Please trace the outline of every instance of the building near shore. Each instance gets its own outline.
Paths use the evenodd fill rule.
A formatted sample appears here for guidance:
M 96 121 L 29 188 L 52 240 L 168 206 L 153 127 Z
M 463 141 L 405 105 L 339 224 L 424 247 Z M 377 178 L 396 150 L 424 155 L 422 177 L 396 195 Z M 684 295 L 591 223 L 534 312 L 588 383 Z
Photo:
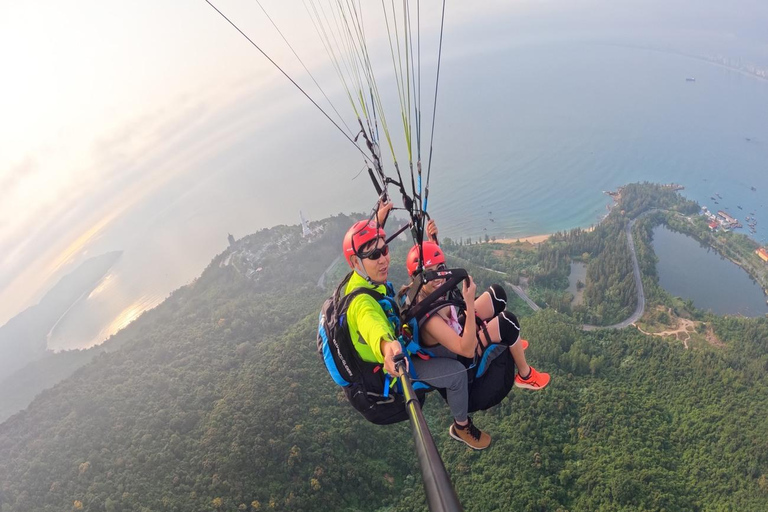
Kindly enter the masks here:
M 727 213 L 719 209 L 718 214 L 719 216 L 724 219 L 727 223 L 734 224 L 738 222 L 739 221 Z
M 761 247 L 756 250 L 757 255 L 758 255 L 763 261 L 768 262 L 768 251 L 765 247 Z

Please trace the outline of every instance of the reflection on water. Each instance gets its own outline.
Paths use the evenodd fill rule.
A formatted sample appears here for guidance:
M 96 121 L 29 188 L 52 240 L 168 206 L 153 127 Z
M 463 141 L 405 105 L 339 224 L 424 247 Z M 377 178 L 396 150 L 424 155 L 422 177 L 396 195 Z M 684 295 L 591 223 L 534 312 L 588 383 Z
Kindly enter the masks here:
M 121 312 L 117 316 L 114 321 L 99 333 L 98 338 L 103 340 L 114 334 L 125 327 L 140 316 L 143 312 L 153 308 L 164 300 L 164 297 L 154 296 L 144 296 Z
M 101 343 L 106 339 L 128 325 L 145 311 L 154 307 L 161 303 L 167 295 L 162 289 L 165 284 L 161 279 L 152 279 L 156 270 L 145 266 L 143 271 L 146 276 L 147 281 L 128 278 L 135 271 L 135 263 L 122 258 L 92 291 L 72 306 L 51 331 L 48 337 L 48 349 L 56 351 L 63 350 L 88 348 Z
M 109 302 L 101 302 L 89 296 L 77 304 L 61 319 L 48 336 L 48 349 L 56 351 L 63 350 L 89 348 L 102 342 L 130 324 L 144 312 L 155 307 L 166 298 L 161 295 L 147 295 L 141 297 L 119 312 L 113 315 Z M 113 319 L 103 327 L 104 317 Z
M 673 295 L 692 300 L 697 308 L 711 311 L 717 314 L 728 314 L 757 317 L 768 313 L 768 308 L 763 290 L 743 269 L 732 262 L 723 258 L 713 251 L 703 247 L 693 238 L 670 230 L 662 225 L 653 231 L 653 247 L 658 259 L 657 269 L 661 286 Z
M 93 291 L 89 294 L 88 299 L 90 299 L 98 295 L 108 289 L 114 282 L 114 274 L 110 273 L 102 279 L 102 280 Z

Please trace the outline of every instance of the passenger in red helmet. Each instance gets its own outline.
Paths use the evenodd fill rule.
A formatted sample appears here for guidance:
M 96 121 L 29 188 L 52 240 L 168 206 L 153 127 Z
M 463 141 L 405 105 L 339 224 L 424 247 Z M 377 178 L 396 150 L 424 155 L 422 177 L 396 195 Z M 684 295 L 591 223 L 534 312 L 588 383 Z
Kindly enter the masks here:
M 524 352 L 529 343 L 520 337 L 520 324 L 516 316 L 506 310 L 506 291 L 498 284 L 493 285 L 479 297 L 475 298 L 476 286 L 470 276 L 469 282 L 463 282 L 462 294 L 467 310 L 459 312 L 454 306 L 447 306 L 431 314 L 419 327 L 420 344 L 438 357 L 434 359 L 463 357 L 469 360 L 489 345 L 494 344 L 487 358 L 492 361 L 503 355 L 498 364 L 504 365 L 507 360 L 517 368 L 517 374 L 514 378 L 514 386 L 535 390 L 541 389 L 548 385 L 551 376 L 537 371 L 527 363 Z M 427 234 L 431 240 L 423 242 L 420 251 L 418 246 L 411 247 L 405 265 L 412 278 L 418 270 L 438 270 L 445 267 L 445 255 L 437 243 L 437 227 L 433 220 L 427 224 Z M 454 413 L 455 419 L 449 430 L 450 436 L 476 449 L 490 445 L 490 436 L 473 425 L 469 416 L 457 418 Z M 507 371 L 499 371 L 492 378 L 489 374 L 481 391 L 493 393 L 505 387 L 507 391 L 511 388 L 514 369 L 510 367 Z M 413 303 L 422 300 L 439 287 L 443 280 L 433 280 L 423 285 Z M 416 367 L 415 360 L 414 365 L 423 380 L 429 380 L 433 365 L 424 369 Z M 468 407 L 473 407 L 473 400 L 470 396 Z
M 413 246 L 409 252 L 406 261 L 406 265 L 409 276 L 413 276 L 418 269 L 420 261 L 420 254 L 423 254 L 424 262 L 422 267 L 433 267 L 441 264 L 445 264 L 446 260 L 443 251 L 435 242 L 429 241 L 425 241 L 422 245 L 422 250 L 420 251 L 418 246 Z

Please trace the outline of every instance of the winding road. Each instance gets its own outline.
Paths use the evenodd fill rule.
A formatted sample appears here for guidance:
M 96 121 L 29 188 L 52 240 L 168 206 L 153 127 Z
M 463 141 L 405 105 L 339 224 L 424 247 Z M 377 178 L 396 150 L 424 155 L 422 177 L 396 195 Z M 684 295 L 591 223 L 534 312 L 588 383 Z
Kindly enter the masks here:
M 619 323 L 607 326 L 597 326 L 588 324 L 584 324 L 582 328 L 586 331 L 601 329 L 622 329 L 637 322 L 644 314 L 646 302 L 635 246 L 631 231 L 636 221 L 642 217 L 657 210 L 649 210 L 629 222 L 625 230 L 632 260 L 634 277 L 637 293 L 637 306 L 635 312 L 627 319 Z
M 637 322 L 643 315 L 645 311 L 646 301 L 634 242 L 631 231 L 636 221 L 645 216 L 660 210 L 656 209 L 652 209 L 645 212 L 630 221 L 625 230 L 632 260 L 634 277 L 637 293 L 637 307 L 633 314 L 625 320 L 619 323 L 607 326 L 599 326 L 587 324 L 582 325 L 582 330 L 589 331 L 600 329 L 623 329 Z M 505 283 L 522 299 L 535 311 L 542 309 L 530 299 L 523 289 L 510 283 Z
M 317 283 L 317 287 L 322 289 L 325 288 L 325 283 L 327 274 L 328 274 L 339 261 L 341 258 L 341 256 L 337 256 L 333 261 L 320 276 Z
M 541 309 L 525 292 L 521 287 L 508 282 L 504 283 L 511 288 L 520 298 L 526 302 L 531 309 L 535 312 Z
M 529 307 L 535 312 L 542 310 L 526 293 L 520 286 L 511 283 L 507 281 L 504 281 L 504 284 L 513 290 L 522 300 L 526 302 Z M 507 274 L 504 272 L 489 268 L 478 265 L 478 267 L 488 271 L 506 276 Z

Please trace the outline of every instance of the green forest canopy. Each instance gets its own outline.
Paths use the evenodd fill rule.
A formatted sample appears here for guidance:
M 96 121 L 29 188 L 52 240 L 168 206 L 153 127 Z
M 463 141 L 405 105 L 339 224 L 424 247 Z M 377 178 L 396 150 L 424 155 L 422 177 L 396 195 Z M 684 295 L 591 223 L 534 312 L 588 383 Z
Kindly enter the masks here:
M 316 355 L 314 344 L 318 308 L 329 290 L 317 288 L 318 278 L 338 255 L 341 236 L 353 219 L 340 215 L 323 221 L 324 233 L 310 244 L 301 238 L 299 227 L 279 226 L 239 240 L 241 257 L 224 266 L 228 253 L 216 257 L 195 283 L 181 289 L 119 334 L 122 349 L 104 354 L 37 398 L 29 408 L 0 425 L 0 511 L 102 511 L 323 510 L 426 511 L 418 468 L 407 423 L 384 428 L 368 424 L 348 406 Z M 701 345 L 695 350 L 632 330 L 583 332 L 576 319 L 549 309 L 524 317 L 523 333 L 532 342 L 527 354 L 532 364 L 553 374 L 552 384 L 542 392 L 513 391 L 500 406 L 475 416 L 475 422 L 494 437 L 491 449 L 476 453 L 446 436 L 450 415 L 438 394 L 430 394 L 424 411 L 466 511 L 725 510 L 768 510 L 768 319 L 709 318 L 724 348 Z M 249 257 L 268 243 L 287 249 L 258 259 L 262 271 L 248 278 L 243 274 Z M 393 250 L 395 281 L 405 279 L 398 265 L 407 247 Z

